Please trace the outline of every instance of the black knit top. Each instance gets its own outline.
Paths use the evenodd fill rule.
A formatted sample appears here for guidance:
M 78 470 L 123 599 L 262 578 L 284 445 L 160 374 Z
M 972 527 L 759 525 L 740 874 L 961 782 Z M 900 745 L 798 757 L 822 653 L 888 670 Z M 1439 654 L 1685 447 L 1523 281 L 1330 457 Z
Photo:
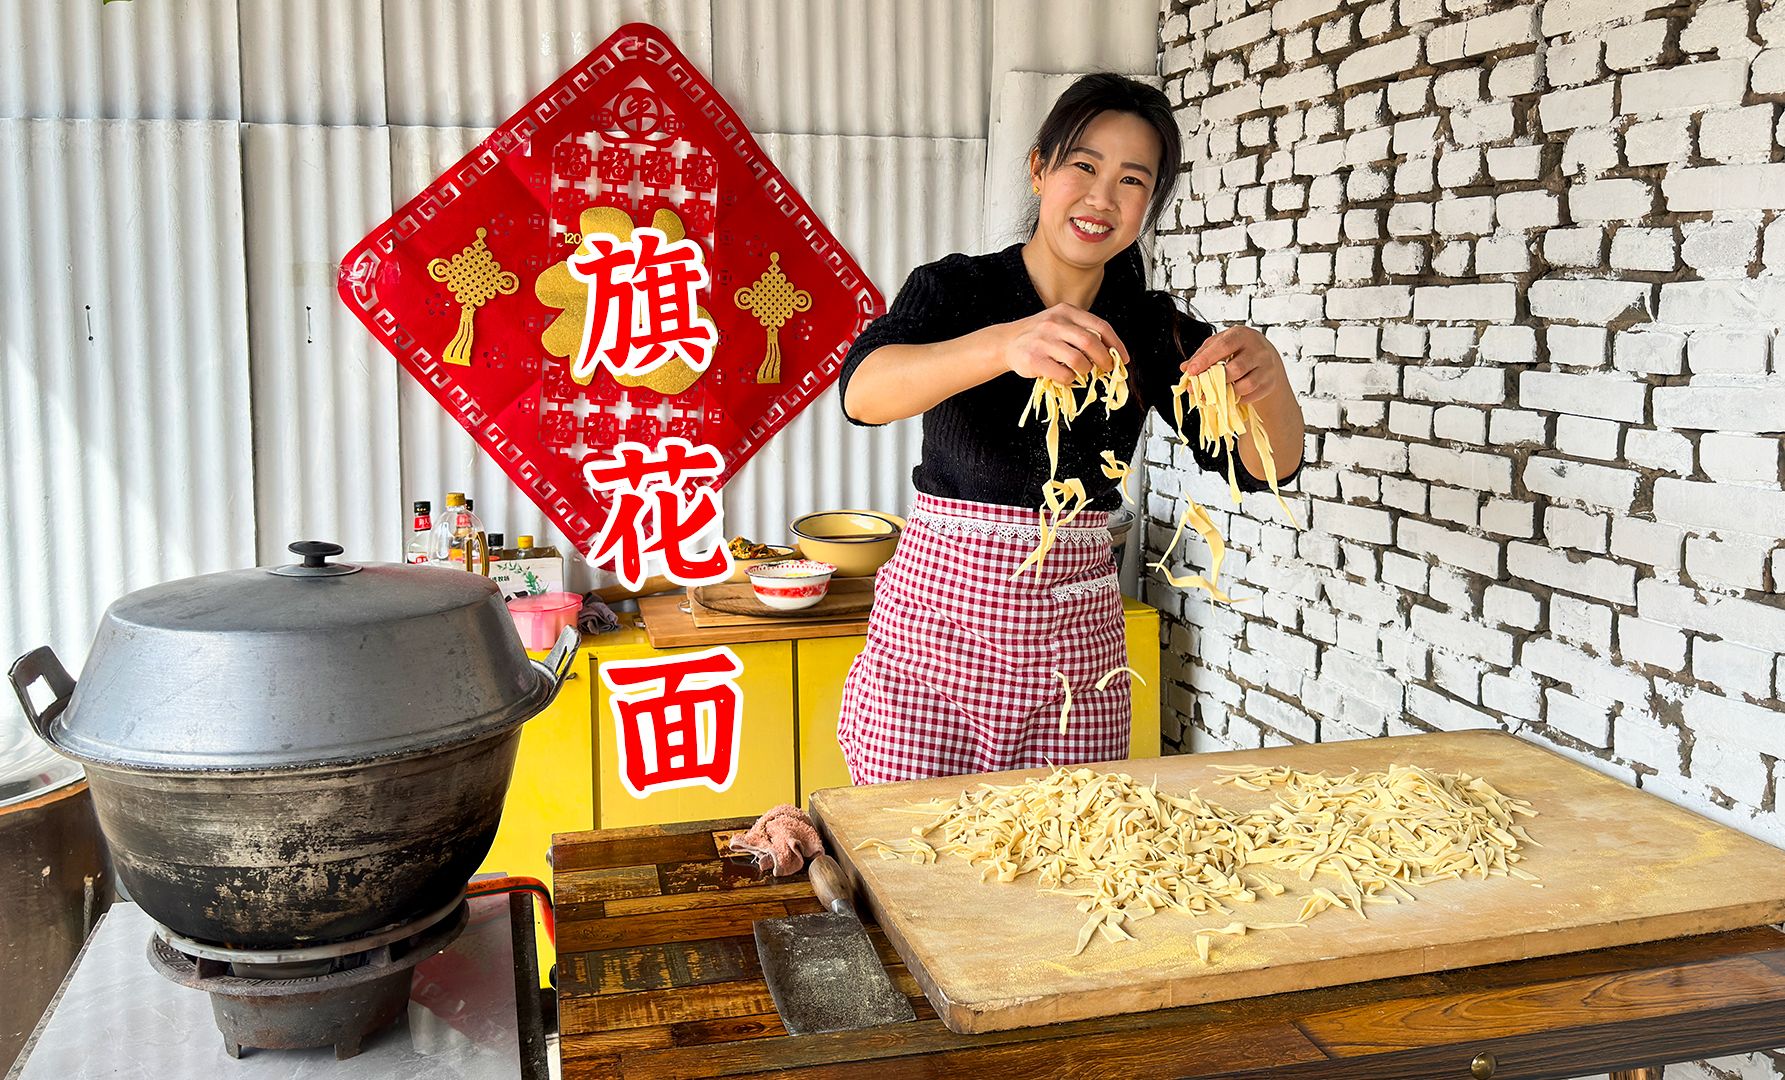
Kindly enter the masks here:
M 1122 462 L 1130 461 L 1140 435 L 1144 409 L 1157 409 L 1168 425 L 1173 422 L 1172 389 L 1180 377 L 1179 364 L 1213 332 L 1208 325 L 1185 317 L 1181 323 L 1182 353 L 1172 338 L 1173 297 L 1146 288 L 1138 250 L 1132 247 L 1111 260 L 1090 311 L 1110 323 L 1130 355 L 1129 403 L 1109 416 L 1100 402 L 1090 406 L 1060 434 L 1058 479 L 1081 478 L 1095 510 L 1115 509 L 1122 501 L 1118 483 L 1103 476 L 1101 454 L 1108 449 Z M 1049 475 L 1045 413 L 1017 427 L 1032 392 L 1032 380 L 1008 371 L 944 400 L 923 414 L 922 458 L 912 472 L 916 490 L 935 496 L 1014 506 L 1038 506 Z M 979 256 L 953 255 L 913 270 L 888 312 L 868 326 L 853 344 L 840 375 L 840 391 L 871 351 L 888 344 L 928 344 L 960 337 L 989 325 L 1018 320 L 1041 312 L 1045 308 L 1028 274 L 1019 243 L 1001 251 Z M 1204 451 L 1197 443 L 1194 418 L 1186 419 L 1193 454 L 1202 468 L 1226 475 L 1225 451 Z M 1243 490 L 1268 489 L 1235 460 L 1235 475 Z

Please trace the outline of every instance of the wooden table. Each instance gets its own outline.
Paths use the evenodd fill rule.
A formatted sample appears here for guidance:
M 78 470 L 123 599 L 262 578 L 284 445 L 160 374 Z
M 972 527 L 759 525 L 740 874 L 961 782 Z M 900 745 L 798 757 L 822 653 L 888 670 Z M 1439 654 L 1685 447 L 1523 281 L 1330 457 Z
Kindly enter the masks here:
M 553 848 L 558 938 L 563 1080 L 775 1075 L 809 1078 L 1155 1077 L 1233 1080 L 1420 1080 L 1492 1076 L 1498 1080 L 1559 1080 L 1610 1071 L 1615 1080 L 1659 1080 L 1661 1064 L 1785 1047 L 1785 934 L 1762 928 L 1201 1006 L 973 1035 L 948 1032 L 877 928 L 869 929 L 896 985 L 911 998 L 919 1020 L 863 1032 L 793 1037 L 781 1027 L 755 955 L 752 921 L 818 910 L 803 877 L 757 879 L 748 860 L 721 857 L 731 834 L 750 824 L 740 819 L 558 835 Z

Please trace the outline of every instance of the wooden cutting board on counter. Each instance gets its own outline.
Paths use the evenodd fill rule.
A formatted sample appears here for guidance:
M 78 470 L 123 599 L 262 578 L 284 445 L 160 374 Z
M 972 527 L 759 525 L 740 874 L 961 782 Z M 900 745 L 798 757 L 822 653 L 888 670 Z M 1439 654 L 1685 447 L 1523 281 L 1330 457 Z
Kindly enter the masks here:
M 857 903 L 870 909 L 948 1027 L 960 1033 L 983 1032 L 1409 975 L 1785 921 L 1785 852 L 1506 733 L 1473 731 L 1117 762 L 1101 766 L 1176 793 L 1194 789 L 1208 800 L 1240 810 L 1267 805 L 1272 795 L 1215 784 L 1219 765 L 1284 765 L 1311 771 L 1382 770 L 1395 763 L 1483 776 L 1505 794 L 1531 802 L 1539 815 L 1522 821 L 1537 844 L 1519 865 L 1540 878 L 1536 884 L 1507 877 L 1445 881 L 1413 890 L 1415 903 L 1367 905 L 1367 921 L 1348 911 L 1329 910 L 1299 928 L 1216 937 L 1209 964 L 1198 961 L 1192 932 L 1236 921 L 1290 922 L 1311 886 L 1290 875 L 1270 874 L 1290 887 L 1283 897 L 1233 905 L 1233 915 L 1193 918 L 1169 911 L 1127 924 L 1137 940 L 1109 944 L 1096 935 L 1080 956 L 1070 956 L 1084 919 L 1074 898 L 1043 893 L 1029 876 L 1009 884 L 981 884 L 978 870 L 952 854 L 926 866 L 853 850 L 864 838 L 902 839 L 923 819 L 887 810 L 935 798 L 952 799 L 973 783 L 1011 783 L 1045 769 L 819 791 L 809 801 L 828 845 L 855 883 Z
M 771 608 L 758 599 L 750 582 L 716 584 L 689 588 L 687 592 L 692 620 L 699 627 L 747 625 L 764 619 L 783 621 L 813 622 L 866 618 L 874 602 L 874 577 L 832 578 L 825 596 L 814 606 L 789 612 Z
M 639 615 L 651 647 L 661 649 L 827 637 L 845 637 L 863 635 L 867 632 L 868 616 L 866 612 L 846 618 L 811 621 L 763 618 L 739 615 L 722 616 L 722 625 L 698 626 L 683 605 L 688 601 L 685 592 L 641 598 L 639 602 Z

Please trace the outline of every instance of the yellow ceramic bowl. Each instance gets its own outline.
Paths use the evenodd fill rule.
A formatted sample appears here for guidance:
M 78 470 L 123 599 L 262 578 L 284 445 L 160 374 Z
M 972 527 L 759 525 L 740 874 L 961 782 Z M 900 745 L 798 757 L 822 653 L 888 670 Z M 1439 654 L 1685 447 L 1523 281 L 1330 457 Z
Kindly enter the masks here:
M 749 571 L 757 567 L 798 557 L 796 550 L 793 546 L 776 544 L 767 546 L 775 548 L 776 554 L 764 558 L 745 560 L 733 559 L 733 571 L 727 581 L 737 583 L 747 581 Z
M 893 516 L 871 511 L 845 510 L 808 514 L 792 522 L 790 527 L 802 555 L 806 558 L 834 564 L 840 577 L 861 577 L 871 575 L 892 556 L 896 548 L 903 521 Z

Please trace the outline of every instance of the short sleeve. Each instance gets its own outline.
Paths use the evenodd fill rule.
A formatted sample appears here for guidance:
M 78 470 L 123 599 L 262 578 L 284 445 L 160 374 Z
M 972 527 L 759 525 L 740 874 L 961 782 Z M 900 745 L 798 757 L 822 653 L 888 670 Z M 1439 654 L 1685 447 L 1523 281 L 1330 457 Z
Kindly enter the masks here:
M 1141 390 L 1141 399 L 1147 407 L 1157 412 L 1168 428 L 1175 427 L 1174 392 L 1179 376 L 1179 365 L 1199 348 L 1215 331 L 1211 325 L 1182 310 L 1173 295 L 1152 290 L 1146 297 L 1158 331 L 1154 338 L 1157 354 L 1136 381 Z M 1185 432 L 1191 453 L 1202 470 L 1222 476 L 1227 476 L 1227 452 L 1218 446 L 1204 446 L 1200 438 L 1200 414 L 1193 413 L 1185 417 Z M 1236 459 L 1233 475 L 1242 491 L 1269 491 L 1270 483 L 1254 476 Z M 1279 487 L 1293 481 L 1300 471 L 1299 465 L 1289 476 L 1279 481 Z
M 911 272 L 888 311 L 870 324 L 855 340 L 845 358 L 839 378 L 839 404 L 849 422 L 858 426 L 872 426 L 856 419 L 842 406 L 849 382 L 863 361 L 875 350 L 885 345 L 904 344 L 928 344 L 960 336 L 963 332 L 958 314 L 964 300 L 959 279 L 964 257 L 953 256 L 939 262 L 918 267 Z

